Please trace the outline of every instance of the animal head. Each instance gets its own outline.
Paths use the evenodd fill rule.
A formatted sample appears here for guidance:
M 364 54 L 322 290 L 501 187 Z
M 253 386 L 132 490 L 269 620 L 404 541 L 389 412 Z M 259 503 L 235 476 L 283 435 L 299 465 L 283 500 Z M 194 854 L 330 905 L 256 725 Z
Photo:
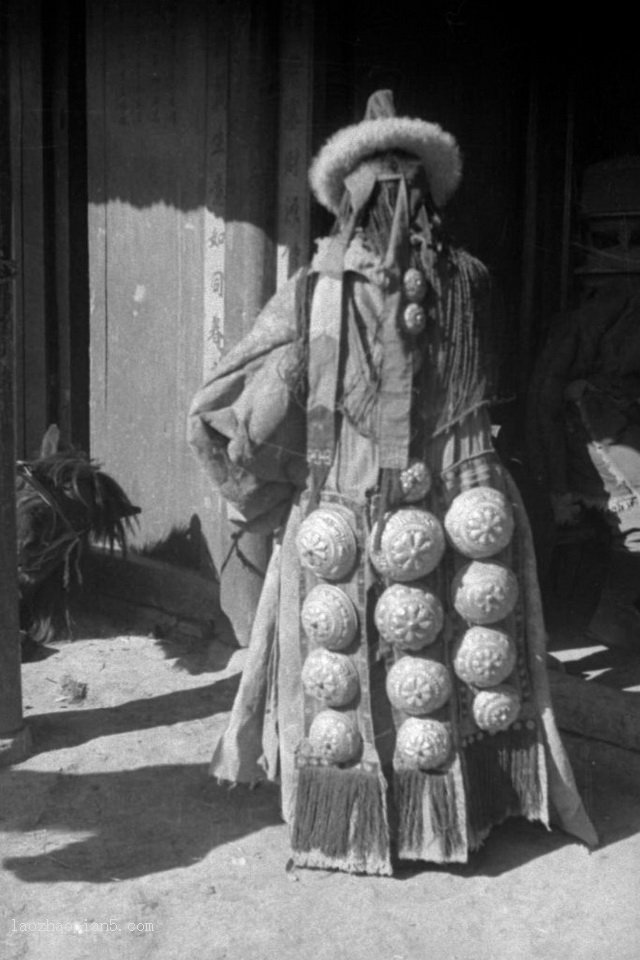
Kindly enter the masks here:
M 19 582 L 38 582 L 83 541 L 90 540 L 126 550 L 127 533 L 141 508 L 133 505 L 119 484 L 84 453 L 76 450 L 59 451 L 59 430 L 53 425 L 45 434 L 39 458 L 18 463 L 16 492 L 18 539 Z

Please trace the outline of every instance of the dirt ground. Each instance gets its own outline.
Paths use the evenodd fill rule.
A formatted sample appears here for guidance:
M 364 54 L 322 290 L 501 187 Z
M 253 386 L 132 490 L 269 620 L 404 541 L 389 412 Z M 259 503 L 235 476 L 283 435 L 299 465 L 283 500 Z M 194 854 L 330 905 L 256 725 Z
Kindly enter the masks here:
M 62 644 L 46 658 L 23 666 L 24 704 L 35 744 L 30 759 L 0 774 L 0 959 L 5 960 L 103 960 L 184 960 L 466 960 L 637 960 L 640 956 L 640 755 L 592 741 L 566 737 L 584 799 L 601 835 L 601 846 L 592 853 L 560 832 L 515 820 L 496 830 L 467 866 L 405 870 L 388 879 L 288 869 L 288 829 L 280 822 L 277 790 L 268 786 L 227 790 L 206 776 L 213 737 L 225 720 L 236 691 L 244 653 L 214 644 L 205 657 L 140 634 L 113 636 L 108 624 L 94 618 L 74 643 Z

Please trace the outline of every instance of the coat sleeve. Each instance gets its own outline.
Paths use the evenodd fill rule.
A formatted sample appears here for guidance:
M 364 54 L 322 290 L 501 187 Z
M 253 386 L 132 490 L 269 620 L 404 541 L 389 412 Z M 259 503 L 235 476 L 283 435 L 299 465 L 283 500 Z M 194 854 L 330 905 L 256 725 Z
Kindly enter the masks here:
M 188 416 L 188 441 L 209 478 L 223 497 L 236 508 L 248 528 L 265 532 L 276 529 L 284 519 L 296 491 L 304 487 L 306 476 L 305 407 L 292 385 L 300 375 L 302 351 L 297 319 L 296 294 L 302 277 L 296 275 L 271 299 L 258 318 L 251 332 L 222 359 L 211 378 L 194 397 Z

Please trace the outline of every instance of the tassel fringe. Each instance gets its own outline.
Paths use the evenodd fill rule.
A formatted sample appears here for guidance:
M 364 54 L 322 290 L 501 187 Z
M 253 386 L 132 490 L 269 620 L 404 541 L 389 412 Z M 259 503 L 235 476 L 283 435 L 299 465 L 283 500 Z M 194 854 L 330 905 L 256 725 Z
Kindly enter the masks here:
M 431 821 L 435 836 L 439 838 L 445 860 L 450 860 L 463 843 L 463 839 L 458 821 L 455 782 L 453 776 L 447 774 L 429 775 L 429 798 Z
M 452 772 L 432 774 L 417 770 L 399 770 L 394 775 L 394 795 L 396 808 L 398 856 L 403 859 L 429 859 L 441 862 L 466 860 L 466 843 L 463 826 L 460 822 L 461 807 L 458 801 L 455 778 Z M 425 824 L 425 804 L 429 822 Z
M 386 783 L 382 776 L 359 769 L 345 770 L 331 767 L 309 766 L 299 770 L 296 806 L 291 840 L 295 863 L 300 866 L 341 869 L 347 872 L 390 875 L 389 836 L 386 807 Z
M 397 819 L 397 837 L 398 851 L 403 855 L 406 850 L 420 850 L 423 844 L 424 830 L 423 805 L 424 774 L 417 770 L 404 770 L 394 772 L 394 795 Z
M 465 747 L 464 754 L 466 768 L 470 839 L 471 850 L 477 848 L 492 827 L 511 816 L 523 816 L 530 820 L 541 820 L 546 823 L 547 815 L 539 765 L 541 752 L 539 747 L 537 730 L 524 729 L 519 732 L 513 730 L 475 740 Z

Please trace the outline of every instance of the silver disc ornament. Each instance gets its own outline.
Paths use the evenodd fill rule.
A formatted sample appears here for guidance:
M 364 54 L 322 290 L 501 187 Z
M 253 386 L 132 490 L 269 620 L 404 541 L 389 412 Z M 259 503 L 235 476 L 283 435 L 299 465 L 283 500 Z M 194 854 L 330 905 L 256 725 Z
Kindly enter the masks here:
M 313 587 L 303 602 L 301 613 L 301 621 L 306 636 L 313 642 L 330 650 L 341 650 L 350 646 L 356 636 L 358 627 L 358 616 L 355 606 L 349 596 L 337 586 L 329 583 L 321 583 Z
M 485 560 L 468 563 L 455 574 L 452 584 L 452 597 L 454 606 L 458 613 L 470 623 L 481 624 L 495 623 L 509 615 L 515 607 L 519 594 L 517 577 L 507 566 L 498 562 Z
M 443 607 L 436 595 L 427 590 L 406 584 L 393 584 L 385 589 L 379 598 L 375 610 L 375 624 L 382 638 L 388 643 L 401 650 L 418 650 L 434 642 L 442 628 L 444 620 Z
M 420 304 L 414 303 L 410 303 L 404 309 L 402 316 L 402 325 L 405 331 L 412 336 L 417 336 L 422 333 L 426 326 L 426 314 L 424 309 Z
M 426 295 L 427 289 L 427 283 L 425 275 L 418 268 L 412 267 L 405 271 L 402 282 L 403 290 L 405 297 L 410 301 L 414 303 L 419 303 L 423 301 Z
M 399 728 L 396 740 L 396 766 L 404 768 L 428 771 L 442 766 L 450 756 L 452 747 L 451 735 L 446 725 L 439 721 L 427 718 L 408 717 Z
M 357 541 L 355 533 L 355 517 L 345 508 L 322 506 L 311 512 L 301 524 L 296 537 L 296 544 L 301 564 L 319 577 L 329 580 L 339 580 L 347 576 L 355 565 L 357 554 Z
M 514 527 L 514 519 L 512 509 L 507 499 L 499 490 L 486 486 L 479 486 L 463 492 L 454 499 L 444 519 L 445 530 L 453 546 L 462 554 L 473 559 L 480 559 L 492 556 L 504 549 L 512 538 Z
M 473 716 L 476 724 L 483 731 L 493 734 L 506 730 L 517 720 L 521 707 L 520 697 L 516 689 L 509 685 L 505 684 L 489 690 L 482 690 L 475 695 L 472 707 Z
M 414 460 L 400 473 L 400 485 L 404 501 L 408 503 L 414 503 L 425 498 L 431 489 L 432 481 L 430 471 L 426 464 L 418 460 Z
M 330 651 L 320 647 L 310 652 L 303 665 L 301 676 L 303 689 L 307 695 L 319 701 L 327 707 L 340 707 L 345 706 L 354 700 L 359 690 L 359 680 L 356 668 L 346 655 Z
M 326 709 L 319 712 L 311 723 L 307 739 L 313 755 L 318 759 L 330 764 L 348 763 L 357 759 L 361 751 L 362 739 L 353 719 L 348 715 L 332 709 Z
M 422 715 L 434 712 L 445 704 L 451 695 L 452 685 L 449 672 L 445 666 L 436 660 L 406 656 L 395 662 L 387 673 L 386 690 L 390 701 L 395 708 L 411 715 Z
M 376 523 L 370 535 L 369 552 L 371 562 L 379 573 L 393 580 L 401 582 L 416 580 L 426 576 L 438 566 L 445 549 L 445 538 L 442 526 L 437 518 L 428 511 L 410 507 L 403 507 L 389 514 L 385 521 L 380 541 L 380 549 L 376 551 L 374 547 L 377 531 Z
M 456 648 L 453 665 L 456 675 L 467 684 L 483 688 L 501 684 L 512 672 L 516 662 L 516 651 L 513 642 L 505 631 L 486 626 L 474 626 L 467 630 Z

